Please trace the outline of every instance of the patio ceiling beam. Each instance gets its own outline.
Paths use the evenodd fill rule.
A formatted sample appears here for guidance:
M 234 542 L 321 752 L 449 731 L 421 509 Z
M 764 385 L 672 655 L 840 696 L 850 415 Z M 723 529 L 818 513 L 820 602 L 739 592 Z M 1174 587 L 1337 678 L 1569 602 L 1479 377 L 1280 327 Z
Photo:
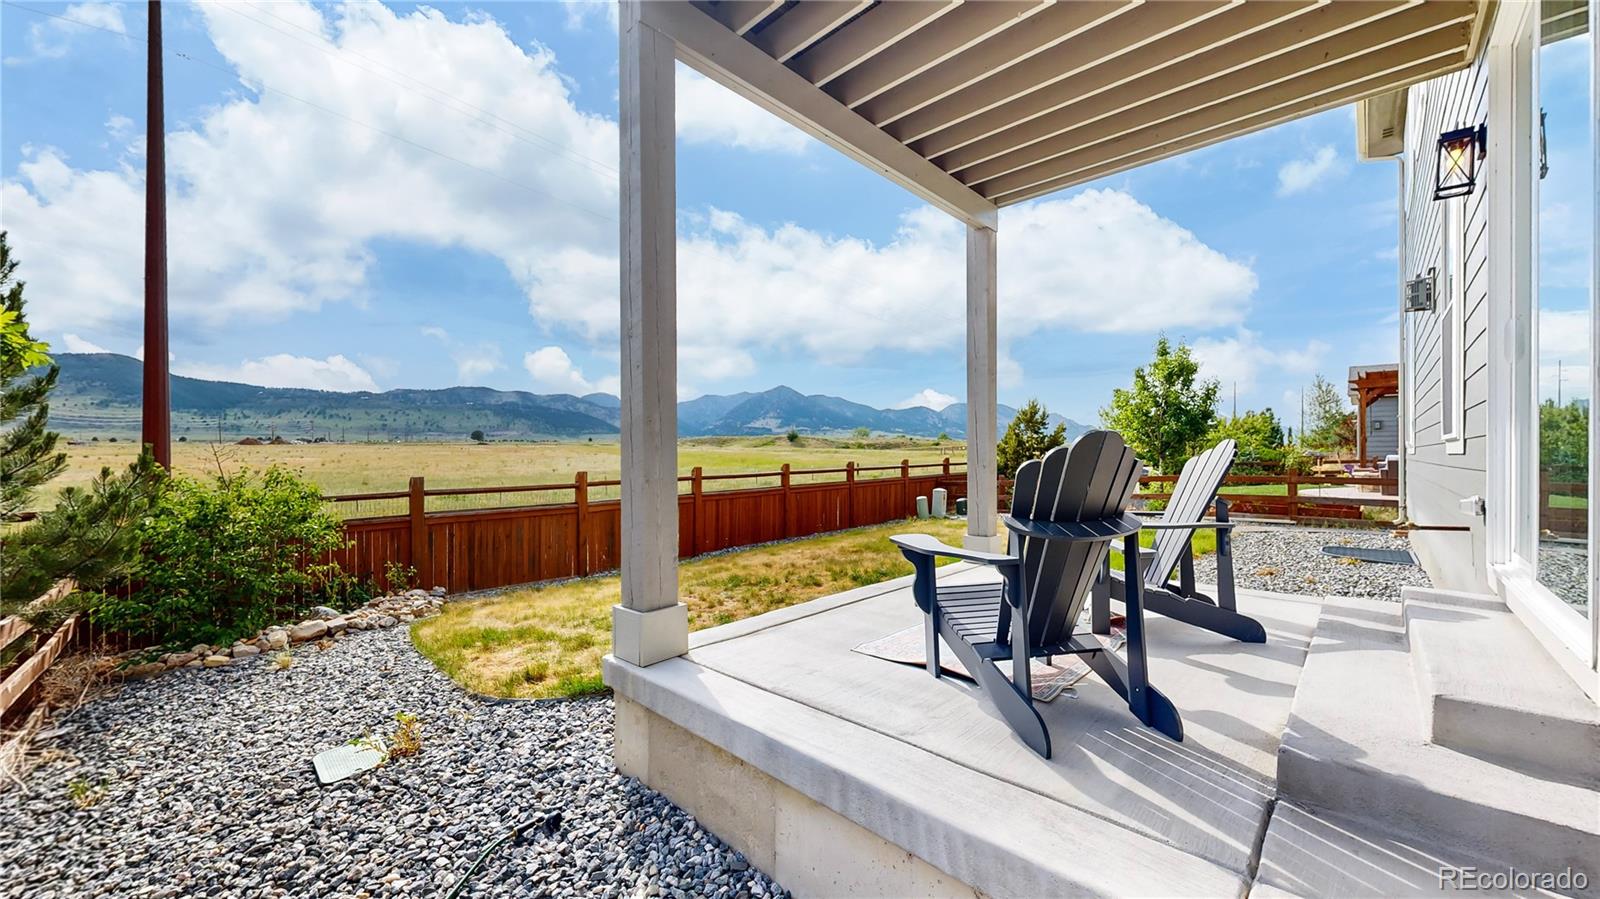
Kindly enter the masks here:
M 1342 30 L 1404 8 L 1390 3 L 1355 2 L 1296 4 L 1283 3 L 1247 4 L 1192 28 L 1184 29 L 1148 47 L 1146 53 L 1127 55 L 1075 78 L 1018 99 L 928 138 L 918 149 L 950 171 L 965 168 L 1054 133 L 1041 117 L 1071 107 L 1074 111 L 1090 106 L 1108 115 L 1292 50 Z
M 782 64 L 688 3 L 645 3 L 640 14 L 644 23 L 673 39 L 679 59 L 709 77 L 897 183 L 967 224 L 993 228 L 998 218 L 994 204 L 897 141 Z
M 1333 92 L 1305 99 L 1271 110 L 1186 134 L 1164 135 L 1123 155 L 1103 154 L 1114 157 L 1081 165 L 1073 161 L 1063 163 L 1057 174 L 1027 186 L 993 196 L 999 206 L 1009 206 L 1100 178 L 1196 150 L 1309 115 L 1424 81 L 1459 69 L 1464 66 L 1458 53 L 1447 53 L 1353 83 Z
M 1145 100 L 1131 104 L 1117 94 L 1106 94 L 1082 104 L 1074 104 L 1003 133 L 987 147 L 962 156 L 989 155 L 985 161 L 964 168 L 948 160 L 941 164 L 970 185 L 980 184 L 1089 146 L 1204 109 L 1226 105 L 1245 97 L 1259 109 L 1269 108 L 1267 97 L 1283 97 L 1283 103 L 1309 91 L 1327 90 L 1363 75 L 1393 47 L 1417 48 L 1418 53 L 1429 55 L 1462 45 L 1469 16 L 1442 21 L 1436 4 L 1414 7 L 1399 15 L 1387 17 L 1284 54 L 1273 56 L 1216 78 L 1187 75 L 1188 84 L 1172 79 L 1182 73 L 1168 73 L 1146 88 L 1146 80 L 1135 81 L 1128 93 Z M 996 154 L 993 149 L 1015 135 L 1019 147 Z M 1404 61 L 1420 58 L 1414 55 L 1399 55 Z
M 854 68 L 829 84 L 828 92 L 847 105 L 854 107 L 970 48 L 977 44 L 1022 22 L 1053 5 L 1053 0 L 1027 0 L 1021 3 L 1010 0 L 987 0 L 966 3 L 909 36 L 889 52 L 882 53 Z
M 918 2 L 893 2 L 881 3 L 796 58 L 793 63 L 794 70 L 812 84 L 821 87 L 858 65 L 892 47 L 898 42 L 942 16 L 958 8 L 959 0 L 918 0 Z
M 887 125 L 884 129 L 901 142 L 913 143 L 1026 94 L 1070 78 L 1117 57 L 1146 46 L 1166 36 L 1229 9 L 1241 0 L 1199 0 L 1144 5 L 1097 28 L 1078 34 L 1069 44 L 1010 67 Z
M 703 2 L 695 4 L 708 12 L 737 35 L 744 35 L 769 15 L 783 5 L 783 0 L 725 0 L 715 5 Z
M 843 24 L 858 13 L 872 5 L 873 0 L 809 0 L 790 9 L 750 40 L 779 62 L 786 62 Z
M 1026 27 L 1005 30 L 974 48 L 924 72 L 913 80 L 905 82 L 856 107 L 857 111 L 869 120 L 883 126 L 969 86 L 1047 51 L 1103 23 L 1138 8 L 1132 3 L 1083 3 L 1065 2 L 1056 4 L 1028 19 Z

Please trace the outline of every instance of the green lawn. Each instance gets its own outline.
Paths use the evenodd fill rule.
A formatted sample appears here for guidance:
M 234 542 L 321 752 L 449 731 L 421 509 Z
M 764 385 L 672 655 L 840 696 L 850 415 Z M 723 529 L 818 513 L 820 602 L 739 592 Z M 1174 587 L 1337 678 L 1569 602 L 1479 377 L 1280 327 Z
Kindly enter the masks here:
M 415 646 L 449 676 L 473 691 L 501 697 L 536 698 L 580 695 L 601 691 L 600 660 L 610 647 L 611 606 L 620 601 L 620 578 L 605 576 L 516 591 L 484 600 L 448 604 L 440 615 L 414 624 L 411 633 Z M 686 561 L 680 567 L 680 596 L 688 606 L 691 630 L 714 626 L 824 596 L 910 574 L 913 570 L 887 538 L 898 533 L 923 532 L 959 546 L 966 527 L 963 521 L 909 520 Z M 1194 540 L 1200 554 L 1215 552 L 1215 532 L 1199 532 Z M 1113 565 L 1121 565 L 1120 554 L 1114 554 Z

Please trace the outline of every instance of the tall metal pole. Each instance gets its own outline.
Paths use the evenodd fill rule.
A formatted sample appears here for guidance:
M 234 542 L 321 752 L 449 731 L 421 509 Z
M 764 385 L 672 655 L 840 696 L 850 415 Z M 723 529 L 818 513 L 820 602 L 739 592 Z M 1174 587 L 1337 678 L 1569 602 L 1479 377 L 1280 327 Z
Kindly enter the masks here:
M 162 73 L 161 9 L 159 0 L 150 0 L 148 7 L 147 107 L 144 334 L 142 443 L 150 447 L 156 462 L 165 468 L 171 468 L 171 435 L 167 284 L 163 82 Z

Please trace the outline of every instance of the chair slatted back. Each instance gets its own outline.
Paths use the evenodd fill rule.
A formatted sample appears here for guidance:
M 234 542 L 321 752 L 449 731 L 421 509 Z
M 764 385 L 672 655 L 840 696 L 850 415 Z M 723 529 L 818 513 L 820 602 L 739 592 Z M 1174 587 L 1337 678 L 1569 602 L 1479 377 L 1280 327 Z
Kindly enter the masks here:
M 1090 431 L 1069 447 L 1054 448 L 1041 460 L 1029 461 L 1018 469 L 1011 513 L 1014 518 L 1061 523 L 1094 521 L 1120 517 L 1126 510 L 1138 481 L 1141 465 L 1115 431 Z M 1070 638 L 1093 580 L 1110 548 L 1108 540 L 1073 542 L 1013 537 L 1012 549 L 1023 561 L 1024 584 L 1030 617 L 1028 623 L 1030 642 L 1036 646 L 1058 644 Z
M 1173 487 L 1163 520 L 1170 523 L 1199 525 L 1215 499 L 1236 456 L 1236 442 L 1230 438 L 1187 460 Z M 1153 545 L 1155 561 L 1144 574 L 1145 583 L 1155 585 L 1164 584 L 1169 580 L 1185 548 L 1193 537 L 1194 529 L 1157 530 Z

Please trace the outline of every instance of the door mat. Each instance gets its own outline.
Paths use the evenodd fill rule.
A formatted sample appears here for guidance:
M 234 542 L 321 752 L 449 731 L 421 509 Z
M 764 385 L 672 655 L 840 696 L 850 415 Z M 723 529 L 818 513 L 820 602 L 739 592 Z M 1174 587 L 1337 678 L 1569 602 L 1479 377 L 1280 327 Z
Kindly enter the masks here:
M 1416 566 L 1417 562 L 1410 550 L 1395 550 L 1358 547 L 1324 546 L 1321 551 L 1329 556 L 1351 558 L 1370 563 Z
M 1032 693 L 1035 701 L 1048 702 L 1065 693 L 1071 695 L 1075 684 L 1091 673 L 1091 669 L 1077 655 L 1063 655 L 1054 657 L 1054 664 L 1047 664 L 1043 658 L 1033 658 L 1031 665 Z M 926 668 L 926 655 L 924 643 L 924 625 L 920 623 L 856 646 L 853 651 L 888 661 L 920 668 Z M 940 653 L 940 668 L 942 672 L 970 681 L 974 679 L 955 655 L 946 648 Z M 1113 615 L 1110 638 L 1102 638 L 1113 651 L 1121 649 L 1126 641 L 1124 616 Z M 1088 623 L 1082 622 L 1081 631 L 1088 632 Z M 1007 670 L 1007 663 L 1000 663 L 1003 671 Z

